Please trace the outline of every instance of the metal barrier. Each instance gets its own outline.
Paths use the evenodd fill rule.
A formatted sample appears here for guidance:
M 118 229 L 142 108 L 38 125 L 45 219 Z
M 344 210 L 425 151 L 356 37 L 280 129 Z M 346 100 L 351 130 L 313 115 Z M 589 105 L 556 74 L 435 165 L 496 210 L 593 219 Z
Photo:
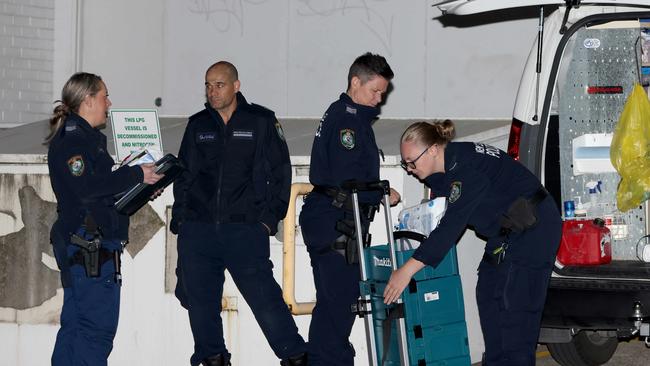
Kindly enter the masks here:
M 282 278 L 283 297 L 290 310 L 293 315 L 304 315 L 311 314 L 316 302 L 309 302 L 297 303 L 295 296 L 295 242 L 296 220 L 296 200 L 299 195 L 307 195 L 314 187 L 308 183 L 293 183 L 291 186 L 290 200 L 287 214 L 283 222 L 283 280 Z

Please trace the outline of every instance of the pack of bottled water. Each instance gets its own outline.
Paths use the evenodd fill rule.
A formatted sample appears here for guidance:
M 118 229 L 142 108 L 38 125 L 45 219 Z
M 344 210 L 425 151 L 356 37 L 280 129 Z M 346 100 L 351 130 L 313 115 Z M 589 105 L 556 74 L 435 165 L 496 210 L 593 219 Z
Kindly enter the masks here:
M 436 228 L 444 214 L 446 209 L 446 197 L 439 197 L 411 207 L 405 208 L 398 214 L 398 224 L 397 229 L 401 231 L 410 231 L 418 233 L 428 237 L 432 231 Z M 410 239 L 399 240 L 398 250 L 408 250 L 417 248 L 420 244 L 416 240 Z

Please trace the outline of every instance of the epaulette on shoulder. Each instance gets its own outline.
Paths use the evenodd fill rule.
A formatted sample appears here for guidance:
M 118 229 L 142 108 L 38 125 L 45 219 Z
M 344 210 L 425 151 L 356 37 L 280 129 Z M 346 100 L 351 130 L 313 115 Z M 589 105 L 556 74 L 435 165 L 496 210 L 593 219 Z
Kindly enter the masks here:
M 75 121 L 67 121 L 67 123 L 66 121 L 62 127 L 61 125 L 62 131 L 61 130 L 62 136 L 66 136 L 70 137 L 71 136 L 83 138 L 86 138 L 86 134 L 87 132 L 81 127 L 79 127 Z
M 203 109 L 203 110 L 196 113 L 190 116 L 188 120 L 191 122 L 194 120 L 199 119 L 210 115 L 207 109 Z
M 263 106 L 253 103 L 249 103 L 249 107 L 252 112 L 257 113 L 273 118 L 275 118 L 275 112 Z

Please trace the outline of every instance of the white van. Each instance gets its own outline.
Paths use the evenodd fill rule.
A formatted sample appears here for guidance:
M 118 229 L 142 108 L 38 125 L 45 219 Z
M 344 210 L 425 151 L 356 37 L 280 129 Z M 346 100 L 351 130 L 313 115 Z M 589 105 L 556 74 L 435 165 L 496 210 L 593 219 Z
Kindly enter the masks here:
M 565 0 L 458 0 L 439 3 L 438 7 L 447 14 L 463 15 L 526 6 L 540 6 L 540 29 L 527 61 L 517 95 L 507 152 L 535 173 L 554 197 L 561 211 L 565 201 L 582 202 L 589 217 L 607 217 L 611 235 L 611 263 L 597 265 L 565 265 L 557 261 L 547 296 L 539 342 L 545 343 L 556 361 L 565 366 L 599 365 L 608 361 L 616 350 L 619 341 L 638 337 L 650 344 L 650 249 L 646 235 L 650 234 L 648 202 L 625 213 L 616 209 L 616 191 L 620 178 L 608 160 L 611 137 L 627 98 L 636 82 L 647 87 L 650 80 L 650 0 Z M 601 181 L 601 191 L 591 196 L 586 185 Z M 543 14 L 552 5 L 556 5 L 549 16 Z

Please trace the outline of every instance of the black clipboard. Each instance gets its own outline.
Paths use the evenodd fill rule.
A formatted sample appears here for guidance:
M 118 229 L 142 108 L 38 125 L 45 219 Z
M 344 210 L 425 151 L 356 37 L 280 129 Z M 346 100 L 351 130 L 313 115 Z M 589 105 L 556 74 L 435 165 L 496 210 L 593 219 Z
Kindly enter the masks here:
M 144 183 L 140 183 L 134 186 L 125 193 L 114 205 L 117 211 L 122 214 L 131 215 L 137 211 L 148 202 L 153 193 L 162 188 L 166 187 L 174 181 L 185 169 L 181 161 L 172 154 L 167 154 L 162 158 L 154 163 L 157 166 L 156 173 L 165 175 L 159 181 L 152 185 Z

